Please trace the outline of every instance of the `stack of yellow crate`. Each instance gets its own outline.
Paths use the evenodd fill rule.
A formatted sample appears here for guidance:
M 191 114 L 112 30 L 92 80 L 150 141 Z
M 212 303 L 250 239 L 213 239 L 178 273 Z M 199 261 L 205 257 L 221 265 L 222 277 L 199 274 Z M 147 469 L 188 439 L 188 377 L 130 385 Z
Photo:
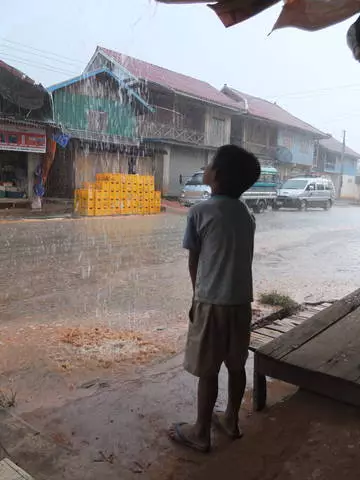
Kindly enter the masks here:
M 87 216 L 96 215 L 100 216 L 107 215 L 153 214 L 160 213 L 161 209 L 161 192 L 155 191 L 154 184 L 154 176 L 149 176 L 101 173 L 96 175 L 96 182 L 92 183 L 85 183 L 82 189 L 75 190 L 75 212 Z

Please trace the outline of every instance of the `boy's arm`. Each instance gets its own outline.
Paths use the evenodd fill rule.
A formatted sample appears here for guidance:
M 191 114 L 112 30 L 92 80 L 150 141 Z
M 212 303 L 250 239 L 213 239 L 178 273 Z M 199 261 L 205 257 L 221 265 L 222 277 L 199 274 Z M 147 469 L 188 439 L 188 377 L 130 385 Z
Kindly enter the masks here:
M 187 225 L 184 237 L 183 243 L 183 247 L 189 251 L 189 258 L 188 262 L 189 272 L 192 284 L 193 290 L 194 292 L 195 290 L 196 279 L 199 259 L 200 249 L 200 238 L 197 231 L 194 217 L 192 211 L 190 210 L 187 221 Z
M 193 290 L 193 292 L 195 292 L 195 288 L 197 273 L 199 258 L 199 252 L 194 250 L 189 250 L 189 255 L 188 264 L 189 272 L 192 284 Z

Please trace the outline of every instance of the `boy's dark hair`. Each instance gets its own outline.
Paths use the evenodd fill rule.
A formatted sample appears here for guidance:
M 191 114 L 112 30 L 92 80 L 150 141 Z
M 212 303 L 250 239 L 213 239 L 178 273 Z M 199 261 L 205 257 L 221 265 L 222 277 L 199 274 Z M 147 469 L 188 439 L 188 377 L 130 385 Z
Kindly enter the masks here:
M 217 183 L 218 189 L 217 193 L 226 195 L 232 198 L 238 198 L 256 182 L 260 176 L 261 170 L 259 161 L 253 154 L 238 146 L 229 144 L 222 146 L 218 149 L 212 162 L 212 168 L 215 172 L 215 178 Z

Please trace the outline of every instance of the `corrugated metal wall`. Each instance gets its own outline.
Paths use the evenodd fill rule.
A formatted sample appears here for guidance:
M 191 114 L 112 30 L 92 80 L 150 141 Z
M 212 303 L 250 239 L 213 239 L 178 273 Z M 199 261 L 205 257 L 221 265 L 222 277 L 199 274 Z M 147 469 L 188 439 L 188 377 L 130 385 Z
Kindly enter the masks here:
M 124 104 L 112 99 L 101 97 L 97 98 L 95 97 L 71 93 L 65 90 L 60 90 L 54 93 L 54 109 L 55 121 L 65 127 L 83 131 L 89 130 L 88 119 L 88 115 L 89 111 L 107 112 L 107 123 L 103 133 L 122 136 L 128 138 L 133 138 L 136 133 L 136 118 L 133 112 L 130 104 Z
M 72 149 L 67 148 L 65 149 L 58 147 L 56 152 L 54 161 L 51 167 L 46 183 L 46 197 L 55 198 L 72 198 L 74 189 L 74 178 Z
M 97 173 L 123 173 L 127 174 L 129 170 L 129 157 L 123 155 L 118 152 L 91 152 L 87 153 L 79 149 L 74 162 L 75 183 L 76 188 L 80 188 L 83 182 L 94 182 Z M 143 175 L 154 175 L 154 161 L 152 157 L 138 157 L 137 162 L 136 173 Z

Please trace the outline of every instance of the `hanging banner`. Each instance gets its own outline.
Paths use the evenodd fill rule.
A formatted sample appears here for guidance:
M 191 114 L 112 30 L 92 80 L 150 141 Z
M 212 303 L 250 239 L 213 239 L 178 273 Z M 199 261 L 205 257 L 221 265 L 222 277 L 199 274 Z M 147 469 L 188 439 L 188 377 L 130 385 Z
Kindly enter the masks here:
M 29 152 L 40 153 L 46 153 L 46 133 L 45 129 L 37 128 L 19 127 L 9 124 L 0 124 L 0 150 Z

